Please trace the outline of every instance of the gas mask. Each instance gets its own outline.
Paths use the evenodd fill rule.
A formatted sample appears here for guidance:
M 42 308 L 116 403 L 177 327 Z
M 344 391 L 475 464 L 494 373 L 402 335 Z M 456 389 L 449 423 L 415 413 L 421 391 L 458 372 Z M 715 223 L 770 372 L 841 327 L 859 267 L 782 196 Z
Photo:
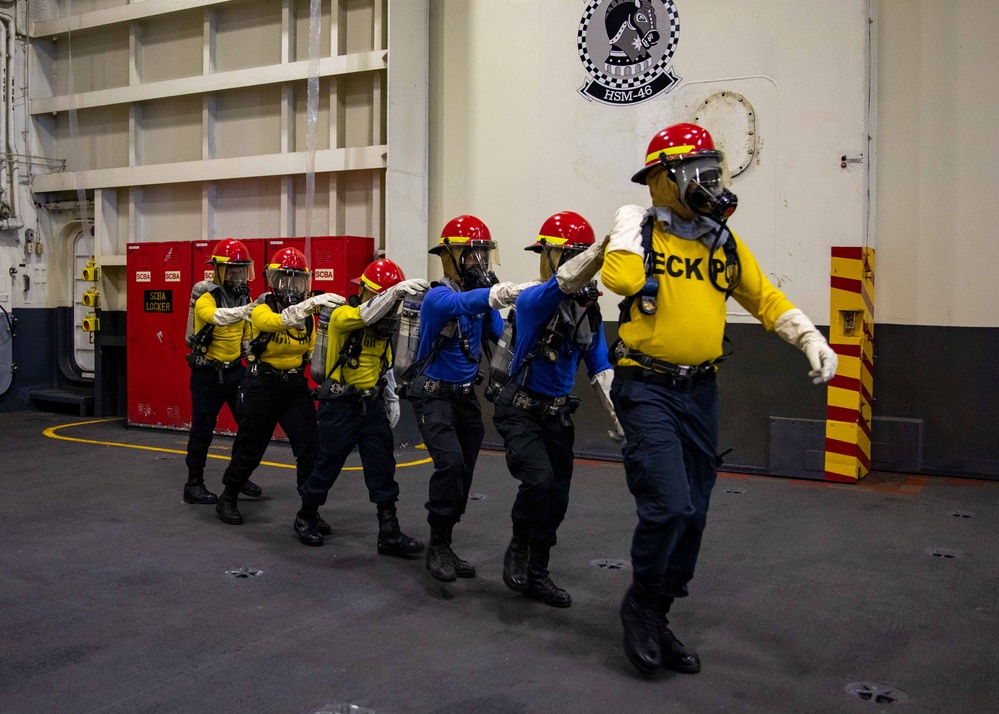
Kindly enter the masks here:
M 676 184 L 680 201 L 695 214 L 707 217 L 719 222 L 724 222 L 735 212 L 738 202 L 737 196 L 726 188 L 731 184 L 722 151 L 699 151 L 696 155 L 673 162 L 664 162 L 670 179 Z
M 279 303 L 285 307 L 293 305 L 304 301 L 309 288 L 309 275 L 301 273 L 293 273 L 278 271 L 270 271 L 273 273 L 268 278 L 269 284 Z
M 237 297 L 248 296 L 250 291 L 248 283 L 252 266 L 243 264 L 235 264 L 231 265 L 221 265 L 217 266 L 216 271 L 217 279 L 220 279 L 222 287 L 231 294 Z
M 492 251 L 487 248 L 471 247 L 463 250 L 460 255 L 460 268 L 461 284 L 465 289 L 488 288 L 499 283 L 498 278 L 490 268 L 490 255 Z

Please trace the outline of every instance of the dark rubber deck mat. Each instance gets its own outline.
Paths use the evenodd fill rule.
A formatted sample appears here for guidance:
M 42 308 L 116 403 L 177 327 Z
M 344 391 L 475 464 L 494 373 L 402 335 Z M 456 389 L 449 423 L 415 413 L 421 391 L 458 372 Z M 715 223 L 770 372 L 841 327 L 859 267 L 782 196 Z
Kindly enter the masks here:
M 999 608 L 996 598 L 999 563 L 999 483 L 873 475 L 855 487 L 721 474 L 716 485 L 696 576 L 670 610 L 670 628 L 702 658 L 702 673 L 638 678 L 623 652 L 619 607 L 633 571 L 592 567 L 591 560 L 627 559 L 637 515 L 620 464 L 576 463 L 568 512 L 550 556 L 551 578 L 573 596 L 572 608 L 556 609 L 509 591 L 501 580 L 503 555 L 511 535 L 510 509 L 519 484 L 507 471 L 503 453 L 482 452 L 472 489 L 489 497 L 473 503 L 453 531 L 454 550 L 476 566 L 477 577 L 444 584 L 430 578 L 423 557 L 395 558 L 376 554 L 377 518 L 359 470 L 342 473 L 321 513 L 334 529 L 322 548 L 299 544 L 292 527 L 299 503 L 293 468 L 262 465 L 253 475 L 265 496 L 238 502 L 246 524 L 228 527 L 217 520 L 214 507 L 181 504 L 185 471 L 183 455 L 106 445 L 120 443 L 183 451 L 187 434 L 123 428 L 121 421 L 64 428 L 57 433 L 103 444 L 50 439 L 41 432 L 79 419 L 36 412 L 0 416 L 0 712 L 17 714 L 42 712 L 267 712 L 314 714 L 330 703 L 343 703 L 385 714 L 539 714 L 551 712 L 873 712 L 872 705 L 843 691 L 847 682 L 891 683 L 909 696 L 881 710 L 967 714 L 993 711 L 999 698 Z M 432 465 L 416 446 L 398 450 L 400 487 L 399 518 L 404 532 L 427 542 L 425 502 Z M 271 444 L 265 462 L 292 464 L 288 444 Z M 217 493 L 226 461 L 212 459 L 205 484 Z M 932 557 L 925 549 L 938 546 L 966 553 L 964 558 Z M 243 567 L 264 571 L 262 576 L 231 578 L 225 572 Z M 211 453 L 225 456 L 232 440 L 219 439 Z M 976 513 L 970 520 L 946 515 L 957 510 Z

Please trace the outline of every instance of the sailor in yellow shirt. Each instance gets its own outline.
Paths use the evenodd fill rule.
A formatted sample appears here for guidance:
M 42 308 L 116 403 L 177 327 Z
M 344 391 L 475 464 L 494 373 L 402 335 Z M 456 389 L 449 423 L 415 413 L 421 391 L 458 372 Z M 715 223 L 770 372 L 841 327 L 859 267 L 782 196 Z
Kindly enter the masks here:
M 766 279 L 748 248 L 725 226 L 738 201 L 727 188 L 724 158 L 707 131 L 693 124 L 677 124 L 658 133 L 649 144 L 645 166 L 632 180 L 649 186 L 653 207 L 625 206 L 617 211 L 601 275 L 606 288 L 624 297 L 618 343 L 611 350 L 618 357 L 611 395 L 626 437 L 624 463 L 629 489 L 635 498 L 639 521 L 632 540 L 633 581 L 621 606 L 625 652 L 637 669 L 648 675 L 663 667 L 685 673 L 699 672 L 701 664 L 696 652 L 682 644 L 669 628 L 667 614 L 676 598 L 685 597 L 695 568 L 717 466 L 718 413 L 714 363 L 722 356 L 727 297 L 733 297 L 767 328 L 804 351 L 813 369 L 809 374 L 816 384 L 828 382 L 835 374 L 836 356 L 809 319 Z
M 400 417 L 399 399 L 394 390 L 392 341 L 399 322 L 397 314 L 403 296 L 423 294 L 429 287 L 429 282 L 420 279 L 406 280 L 402 271 L 392 260 L 380 259 L 370 264 L 354 282 L 359 285 L 359 294 L 347 305 L 334 309 L 328 318 L 326 352 L 323 359 L 313 359 L 313 378 L 320 384 L 318 417 L 319 441 L 318 457 L 312 475 L 298 487 L 303 502 L 293 525 L 303 545 L 323 546 L 323 535 L 317 526 L 317 510 L 326 502 L 328 493 L 338 477 L 348 456 L 357 446 L 370 499 L 376 505 L 379 527 L 376 552 L 386 555 L 405 556 L 421 553 L 425 545 L 401 532 L 396 510 L 400 490 L 395 478 L 394 442 L 391 431 Z
M 312 315 L 324 306 L 343 305 L 343 297 L 329 293 L 306 299 L 310 284 L 310 273 L 305 256 L 295 248 L 285 248 L 276 252 L 264 272 L 271 292 L 259 299 L 250 316 L 251 338 L 247 373 L 239 392 L 241 415 L 229 465 L 223 477 L 224 490 L 215 506 L 219 519 L 227 524 L 238 525 L 244 523 L 237 507 L 237 499 L 241 489 L 260 462 L 277 425 L 281 425 L 289 439 L 296 461 L 299 485 L 307 479 L 315 463 L 317 444 L 316 414 L 305 371 L 315 340 Z
M 183 494 L 183 502 L 194 504 L 215 504 L 219 498 L 204 486 L 204 471 L 218 416 L 224 404 L 228 405 L 235 419 L 239 419 L 238 389 L 243 379 L 245 370 L 242 363 L 242 343 L 250 337 L 247 319 L 254 307 L 249 298 L 249 279 L 254 268 L 247 245 L 236 239 L 224 239 L 216 245 L 208 262 L 214 269 L 213 282 L 206 282 L 208 289 L 195 302 L 188 344 L 192 351 L 187 357 L 191 372 L 192 420 L 186 458 L 188 477 Z M 241 492 L 249 496 L 261 496 L 261 488 L 247 480 Z

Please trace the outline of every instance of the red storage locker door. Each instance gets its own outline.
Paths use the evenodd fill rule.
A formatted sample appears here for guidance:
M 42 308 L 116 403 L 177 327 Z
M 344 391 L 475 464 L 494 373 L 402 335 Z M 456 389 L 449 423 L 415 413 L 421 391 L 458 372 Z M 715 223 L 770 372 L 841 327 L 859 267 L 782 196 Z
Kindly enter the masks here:
M 191 261 L 191 244 L 187 242 L 163 242 L 159 243 L 131 243 L 127 247 L 127 360 L 128 420 L 129 424 L 188 430 L 191 419 L 191 404 L 189 386 L 189 368 L 184 357 L 188 352 L 185 342 L 189 302 L 192 286 Z

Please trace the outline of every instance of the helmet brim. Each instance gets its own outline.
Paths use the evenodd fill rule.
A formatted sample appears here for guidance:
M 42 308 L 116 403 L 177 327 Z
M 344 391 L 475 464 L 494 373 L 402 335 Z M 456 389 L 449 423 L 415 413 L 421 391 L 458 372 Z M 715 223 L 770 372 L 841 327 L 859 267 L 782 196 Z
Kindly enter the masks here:
M 643 185 L 647 185 L 648 174 L 654 169 L 662 165 L 659 162 L 645 167 L 633 175 L 631 179 L 632 182 Z

